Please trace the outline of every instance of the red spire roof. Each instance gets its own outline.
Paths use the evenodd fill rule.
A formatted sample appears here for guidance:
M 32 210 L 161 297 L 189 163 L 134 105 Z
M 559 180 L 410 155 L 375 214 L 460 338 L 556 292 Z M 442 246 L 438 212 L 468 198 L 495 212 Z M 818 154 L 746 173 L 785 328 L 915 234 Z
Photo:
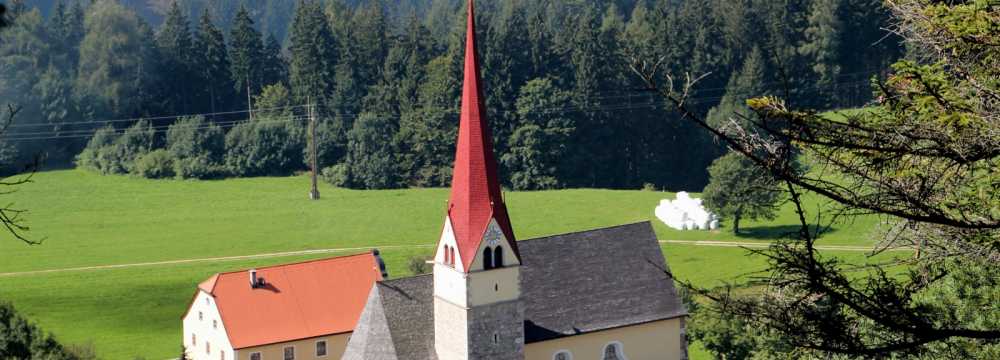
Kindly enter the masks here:
M 477 53 L 473 0 L 468 1 L 468 20 L 461 114 L 448 215 L 451 221 L 464 269 L 468 270 L 475 256 L 491 218 L 496 220 L 516 255 L 518 254 L 515 239 L 501 192 L 496 160 L 482 92 L 480 85 L 481 80 Z

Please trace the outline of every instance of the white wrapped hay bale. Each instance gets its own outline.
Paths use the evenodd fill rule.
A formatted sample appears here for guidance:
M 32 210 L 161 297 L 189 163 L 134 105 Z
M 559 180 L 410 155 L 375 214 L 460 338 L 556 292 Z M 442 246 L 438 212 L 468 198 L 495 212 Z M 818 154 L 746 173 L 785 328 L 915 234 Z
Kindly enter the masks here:
M 656 217 L 665 223 L 669 227 L 680 230 L 714 230 L 719 228 L 719 222 L 717 216 L 708 211 L 702 204 L 702 199 L 691 198 L 687 192 L 678 192 L 675 200 L 665 199 L 661 200 L 660 204 L 656 207 L 655 212 Z

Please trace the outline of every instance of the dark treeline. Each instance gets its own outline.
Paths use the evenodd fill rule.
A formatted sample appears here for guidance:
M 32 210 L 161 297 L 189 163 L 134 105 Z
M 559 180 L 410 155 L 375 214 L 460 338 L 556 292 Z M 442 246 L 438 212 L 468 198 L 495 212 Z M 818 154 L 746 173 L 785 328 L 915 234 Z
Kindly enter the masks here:
M 123 2 L 100 0 L 93 3 L 53 3 L 45 16 L 15 0 L 10 10 L 14 25 L 3 34 L 0 44 L 0 97 L 23 107 L 0 152 L 6 158 L 44 152 L 51 163 L 71 161 L 86 147 L 78 162 L 105 172 L 149 173 L 149 167 L 183 153 L 206 169 L 189 177 L 275 175 L 305 169 L 306 104 L 317 105 L 319 162 L 326 178 L 335 184 L 363 188 L 448 185 L 458 116 L 464 25 L 463 0 L 403 1 L 404 11 L 378 1 L 301 1 L 285 5 L 284 21 L 260 16 L 271 1 L 244 9 L 236 1 L 167 3 L 161 23 L 155 28 Z M 497 147 L 507 185 L 517 189 L 576 187 L 638 188 L 646 184 L 673 189 L 699 190 L 706 183 L 708 163 L 723 153 L 719 145 L 698 128 L 670 116 L 656 96 L 644 92 L 628 68 L 628 58 L 664 59 L 665 73 L 709 74 L 692 97 L 695 107 L 719 123 L 742 109 L 746 97 L 772 94 L 786 96 L 794 105 L 821 109 L 860 106 L 871 100 L 870 80 L 902 54 L 897 40 L 885 37 L 886 11 L 879 0 L 639 0 L 483 1 L 478 12 L 484 84 Z M 155 149 L 164 149 L 144 161 L 141 172 L 135 164 Z M 181 119 L 170 114 L 207 114 L 199 118 Z M 169 131 L 188 136 L 169 138 Z M 232 2 L 233 9 L 217 8 Z

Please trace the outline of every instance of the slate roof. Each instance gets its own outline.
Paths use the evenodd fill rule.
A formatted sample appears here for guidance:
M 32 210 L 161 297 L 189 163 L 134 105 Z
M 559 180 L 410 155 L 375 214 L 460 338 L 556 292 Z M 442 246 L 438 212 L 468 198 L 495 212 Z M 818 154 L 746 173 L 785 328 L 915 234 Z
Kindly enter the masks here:
M 433 297 L 433 275 L 423 275 L 414 277 L 380 282 L 374 286 L 367 305 L 359 320 L 342 360 L 368 360 L 372 359 L 387 360 L 437 360 L 434 350 Z
M 520 242 L 523 262 L 521 269 L 522 300 L 525 305 L 525 344 L 678 317 L 687 314 L 669 277 L 663 255 L 650 223 L 645 222 L 588 231 L 558 235 Z M 349 344 L 344 359 L 417 360 L 434 360 L 433 276 L 415 277 L 381 282 L 374 286 L 367 307 Z
M 530 343 L 578 334 L 638 324 L 686 315 L 686 311 L 677 295 L 660 247 L 650 223 L 645 222 L 601 229 L 558 235 L 521 242 L 522 260 L 522 300 L 525 305 L 525 342 Z

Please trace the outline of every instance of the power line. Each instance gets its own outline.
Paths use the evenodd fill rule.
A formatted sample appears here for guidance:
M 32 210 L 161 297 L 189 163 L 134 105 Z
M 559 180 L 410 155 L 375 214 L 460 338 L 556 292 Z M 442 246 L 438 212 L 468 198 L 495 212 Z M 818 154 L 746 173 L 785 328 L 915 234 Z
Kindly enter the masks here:
M 583 98 L 589 100 L 629 99 L 629 102 L 612 105 L 576 106 L 558 107 L 537 109 L 531 114 L 543 114 L 585 112 L 589 113 L 628 110 L 653 109 L 664 106 L 664 101 L 657 93 L 633 93 Z M 21 133 L 14 132 L 3 135 L 2 139 L 8 141 L 53 140 L 58 139 L 83 138 L 91 137 L 102 129 L 99 128 L 58 131 L 44 131 Z M 108 120 L 102 121 L 88 121 L 54 124 L 30 124 L 34 126 L 48 126 L 72 124 L 91 124 L 160 119 L 176 119 L 187 117 L 226 114 L 248 113 L 247 110 L 237 111 L 142 118 Z M 689 103 L 698 104 L 716 102 L 728 95 L 743 95 L 747 96 L 758 95 L 745 91 L 733 92 L 731 91 L 719 96 L 710 96 L 690 97 L 685 100 Z M 241 123 L 248 123 L 245 119 L 217 122 L 211 122 L 200 127 L 196 127 L 195 130 L 207 130 L 217 126 L 223 129 L 229 129 Z M 855 80 L 810 86 L 795 88 L 791 90 L 815 89 L 825 85 L 848 87 L 855 85 L 867 84 L 869 80 Z M 291 115 L 286 119 L 273 119 L 262 121 L 253 121 L 253 123 L 283 123 L 308 120 L 308 115 Z M 310 105 L 288 106 L 253 110 L 259 112 L 304 108 Z M 343 118 L 356 119 L 363 115 L 372 113 L 342 113 L 337 115 Z M 151 126 L 157 133 L 163 133 L 174 124 Z M 375 114 L 379 119 L 400 120 L 401 116 Z M 459 107 L 440 110 L 453 114 L 460 112 Z M 500 113 L 510 116 L 514 111 L 507 110 Z M 117 135 L 125 132 L 116 130 Z

